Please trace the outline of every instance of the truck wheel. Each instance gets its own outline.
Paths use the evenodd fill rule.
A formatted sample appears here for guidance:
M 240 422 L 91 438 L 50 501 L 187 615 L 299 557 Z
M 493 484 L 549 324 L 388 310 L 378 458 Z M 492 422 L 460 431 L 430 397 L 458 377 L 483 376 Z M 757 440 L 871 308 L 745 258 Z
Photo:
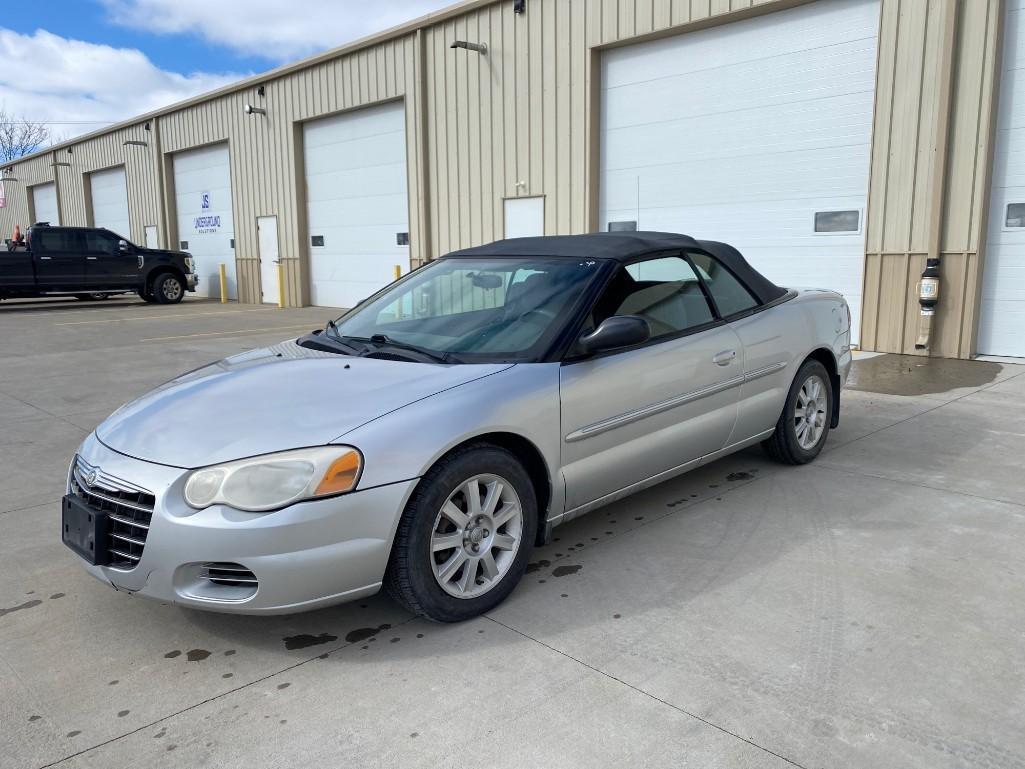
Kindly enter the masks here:
M 172 273 L 162 273 L 157 276 L 153 282 L 153 294 L 157 302 L 161 304 L 172 304 L 180 302 L 184 296 L 184 286 L 180 278 Z
M 390 595 L 410 611 L 438 622 L 455 622 L 475 617 L 497 606 L 511 593 L 525 571 L 537 524 L 536 496 L 529 476 L 515 456 L 504 449 L 488 444 L 473 444 L 441 460 L 420 480 L 400 520 L 384 584 Z
M 773 459 L 782 463 L 796 465 L 809 463 L 815 459 L 822 450 L 829 433 L 833 399 L 831 380 L 823 364 L 816 360 L 808 360 L 801 367 L 791 386 L 787 399 L 773 435 L 762 443 L 765 452 Z

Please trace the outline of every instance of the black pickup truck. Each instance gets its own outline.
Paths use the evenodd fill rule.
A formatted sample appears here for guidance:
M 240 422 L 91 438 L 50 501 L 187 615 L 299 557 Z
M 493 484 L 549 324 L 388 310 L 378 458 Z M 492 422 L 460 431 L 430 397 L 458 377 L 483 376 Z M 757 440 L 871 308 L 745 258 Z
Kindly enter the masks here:
M 186 291 L 194 291 L 198 282 L 192 257 L 186 252 L 144 248 L 134 245 L 117 234 L 103 228 L 54 227 L 41 223 L 30 227 L 24 243 L 7 242 L 7 248 L 0 248 L 0 299 L 61 295 L 73 296 L 83 300 L 106 298 L 111 295 L 134 292 L 148 302 L 167 304 L 180 302 Z

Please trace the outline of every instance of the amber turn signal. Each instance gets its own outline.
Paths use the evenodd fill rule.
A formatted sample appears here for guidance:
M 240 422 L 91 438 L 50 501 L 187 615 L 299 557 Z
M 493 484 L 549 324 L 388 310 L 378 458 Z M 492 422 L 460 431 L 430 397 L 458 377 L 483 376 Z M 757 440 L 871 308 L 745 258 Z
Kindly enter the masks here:
M 315 496 L 320 496 L 346 492 L 353 489 L 358 479 L 361 466 L 361 459 L 359 453 L 355 451 L 350 451 L 333 461 L 314 492 Z

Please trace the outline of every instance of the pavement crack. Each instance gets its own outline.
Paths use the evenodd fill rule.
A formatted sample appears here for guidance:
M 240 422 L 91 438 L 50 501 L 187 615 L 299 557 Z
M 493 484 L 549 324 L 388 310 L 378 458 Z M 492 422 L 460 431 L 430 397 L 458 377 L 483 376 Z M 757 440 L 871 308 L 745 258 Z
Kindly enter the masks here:
M 809 769 L 809 768 L 781 754 L 740 735 L 720 725 L 659 697 L 639 687 L 613 675 L 522 631 L 512 627 L 489 615 L 484 615 L 484 618 L 522 637 L 570 660 L 602 676 L 672 709 L 681 714 L 691 718 L 777 758 L 798 769 Z
M 296 669 L 321 658 L 326 654 L 331 654 L 356 645 L 360 642 L 346 642 L 326 650 L 318 649 L 318 654 L 285 667 L 210 697 L 123 733 L 39 767 L 37 769 L 49 769 L 82 755 L 99 749 L 203 706 L 259 684 L 279 675 Z M 416 620 L 418 616 L 412 616 L 407 619 L 396 623 L 392 628 L 397 628 Z

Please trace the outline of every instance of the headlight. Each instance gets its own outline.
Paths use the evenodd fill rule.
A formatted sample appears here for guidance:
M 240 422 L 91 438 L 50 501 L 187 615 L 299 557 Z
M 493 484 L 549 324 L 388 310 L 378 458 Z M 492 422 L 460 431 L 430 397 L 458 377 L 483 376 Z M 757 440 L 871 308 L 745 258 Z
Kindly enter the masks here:
M 341 494 L 355 489 L 362 466 L 362 455 L 351 446 L 329 446 L 269 454 L 196 470 L 188 477 L 184 492 L 186 502 L 193 508 L 202 509 L 215 504 L 223 504 L 240 510 L 260 512 L 278 509 L 302 500 Z
M 195 273 L 195 262 L 193 256 L 186 256 L 184 261 L 186 266 L 189 273 Z

